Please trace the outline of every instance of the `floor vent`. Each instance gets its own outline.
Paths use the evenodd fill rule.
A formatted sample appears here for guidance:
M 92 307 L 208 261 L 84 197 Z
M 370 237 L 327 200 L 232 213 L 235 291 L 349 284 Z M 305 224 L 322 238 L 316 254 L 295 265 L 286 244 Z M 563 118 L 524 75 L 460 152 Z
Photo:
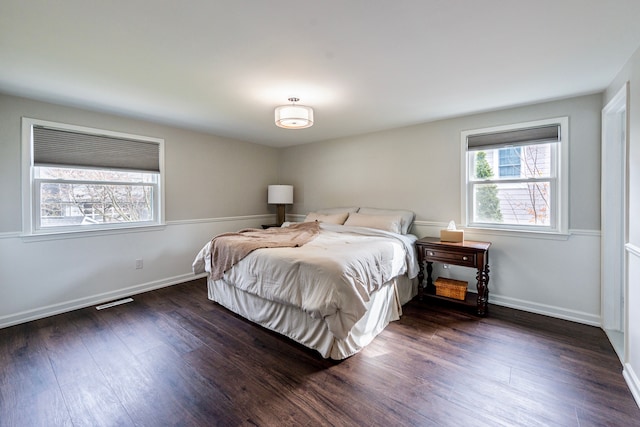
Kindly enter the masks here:
M 110 308 L 119 305 L 131 302 L 133 302 L 133 298 L 126 298 L 121 300 L 120 300 L 100 305 L 96 306 L 96 309 L 99 310 Z

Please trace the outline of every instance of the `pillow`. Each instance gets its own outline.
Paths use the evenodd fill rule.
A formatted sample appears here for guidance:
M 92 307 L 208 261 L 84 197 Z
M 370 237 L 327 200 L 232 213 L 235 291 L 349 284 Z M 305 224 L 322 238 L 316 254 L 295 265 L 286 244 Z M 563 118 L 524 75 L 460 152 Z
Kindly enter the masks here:
M 415 214 L 413 211 L 405 210 L 384 209 L 370 208 L 359 208 L 361 209 L 357 212 L 361 214 L 374 215 L 394 216 L 399 215 L 402 217 L 401 234 L 407 234 L 415 218 Z
M 393 215 L 370 215 L 358 213 L 350 213 L 344 225 L 351 226 L 358 226 L 378 229 L 392 232 L 400 234 L 401 230 L 402 217 L 399 215 L 391 216 Z
M 310 212 L 305 218 L 304 222 L 310 222 L 317 221 L 321 223 L 329 223 L 343 225 L 349 214 L 347 212 L 336 214 L 323 214 L 315 212 Z
M 316 213 L 323 214 L 330 214 L 328 215 L 345 213 L 358 212 L 359 207 L 340 207 L 336 208 L 327 208 L 315 210 Z

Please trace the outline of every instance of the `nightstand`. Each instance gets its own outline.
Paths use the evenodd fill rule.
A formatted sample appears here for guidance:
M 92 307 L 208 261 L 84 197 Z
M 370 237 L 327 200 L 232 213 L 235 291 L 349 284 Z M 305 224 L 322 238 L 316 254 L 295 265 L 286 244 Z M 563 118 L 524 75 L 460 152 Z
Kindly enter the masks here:
M 489 266 L 488 261 L 490 242 L 470 241 L 466 240 L 460 243 L 442 242 L 439 238 L 425 237 L 416 241 L 416 245 L 419 264 L 419 297 L 421 301 L 426 297 L 446 300 L 469 306 L 475 306 L 478 315 L 483 316 L 487 315 L 488 301 Z M 472 294 L 467 294 L 466 300 L 459 300 L 435 295 L 435 286 L 432 278 L 433 262 L 469 267 L 477 269 L 477 295 L 475 299 Z M 426 289 L 423 287 L 425 262 L 427 271 L 427 278 Z

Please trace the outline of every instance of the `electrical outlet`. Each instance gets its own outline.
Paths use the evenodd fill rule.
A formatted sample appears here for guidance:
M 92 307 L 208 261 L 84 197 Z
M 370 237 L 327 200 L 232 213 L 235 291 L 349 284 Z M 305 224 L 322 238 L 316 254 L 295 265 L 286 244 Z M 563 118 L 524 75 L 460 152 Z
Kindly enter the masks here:
M 138 269 L 142 269 L 143 267 L 143 259 L 136 259 L 135 262 L 135 268 Z

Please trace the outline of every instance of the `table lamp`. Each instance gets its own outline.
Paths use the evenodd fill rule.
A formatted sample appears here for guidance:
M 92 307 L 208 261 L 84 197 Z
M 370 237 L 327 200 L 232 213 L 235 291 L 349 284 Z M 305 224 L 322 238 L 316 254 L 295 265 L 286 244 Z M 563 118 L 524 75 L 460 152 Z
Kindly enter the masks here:
M 268 203 L 277 205 L 277 225 L 280 226 L 285 222 L 285 205 L 293 203 L 293 185 L 268 185 Z

